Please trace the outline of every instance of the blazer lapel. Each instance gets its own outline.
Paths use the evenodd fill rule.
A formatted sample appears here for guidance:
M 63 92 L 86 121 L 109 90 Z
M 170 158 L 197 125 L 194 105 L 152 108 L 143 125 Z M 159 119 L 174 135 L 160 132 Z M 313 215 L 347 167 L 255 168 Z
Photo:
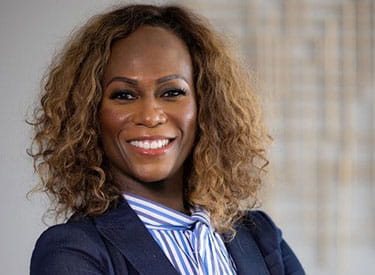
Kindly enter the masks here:
M 117 207 L 111 210 L 106 214 L 94 219 L 98 230 L 103 236 L 119 250 L 134 267 L 141 274 L 147 275 L 152 274 L 158 274 L 158 270 L 162 275 L 177 275 L 178 273 L 163 252 L 159 246 L 149 233 L 142 222 L 130 207 L 125 200 L 121 198 Z
M 262 255 L 258 247 L 249 230 L 244 226 L 239 226 L 237 233 L 234 239 L 230 242 L 226 244 L 227 248 L 233 259 L 236 265 L 237 270 L 237 274 L 242 275 L 270 275 Z

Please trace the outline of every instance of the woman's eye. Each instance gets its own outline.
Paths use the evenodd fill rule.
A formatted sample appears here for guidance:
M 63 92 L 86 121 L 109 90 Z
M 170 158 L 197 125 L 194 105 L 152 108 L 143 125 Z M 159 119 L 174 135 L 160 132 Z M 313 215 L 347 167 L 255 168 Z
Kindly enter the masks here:
M 132 92 L 131 91 L 127 91 L 123 90 L 125 91 L 118 91 L 114 92 L 111 94 L 110 99 L 125 100 L 132 100 L 136 99 L 136 95 Z
M 181 95 L 186 95 L 186 91 L 182 89 L 171 89 L 169 90 L 168 90 L 162 93 L 162 97 L 177 97 Z

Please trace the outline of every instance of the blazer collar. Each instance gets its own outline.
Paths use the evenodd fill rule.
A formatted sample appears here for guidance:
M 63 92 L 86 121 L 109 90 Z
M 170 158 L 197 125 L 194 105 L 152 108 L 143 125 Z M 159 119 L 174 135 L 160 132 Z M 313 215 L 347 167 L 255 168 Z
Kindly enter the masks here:
M 142 222 L 124 199 L 120 198 L 117 207 L 111 210 L 107 213 L 94 219 L 97 228 L 102 235 L 117 248 L 136 269 L 141 274 L 147 275 L 150 274 L 155 274 L 155 271 L 160 270 L 162 265 L 163 274 L 168 275 L 178 275 L 178 273 L 145 227 Z
M 130 207 L 124 198 L 121 197 L 117 206 L 109 211 L 105 214 L 93 219 L 101 235 L 114 245 L 138 271 L 142 275 L 155 274 L 155 271 L 160 270 L 162 265 L 163 274 L 168 275 L 178 275 L 178 273 L 136 214 Z M 238 226 L 235 238 L 230 242 L 226 244 L 228 251 L 231 255 L 236 265 L 238 275 L 250 275 L 254 274 L 261 275 L 269 275 L 269 273 L 261 253 L 247 226 Z M 145 260 L 147 257 L 147 264 Z
M 231 255 L 236 265 L 237 270 L 237 274 L 242 275 L 251 275 L 255 274 L 260 275 L 270 275 L 262 254 L 253 238 L 251 233 L 247 227 L 243 225 L 237 226 L 237 233 L 234 239 L 230 242 L 226 244 L 228 251 Z

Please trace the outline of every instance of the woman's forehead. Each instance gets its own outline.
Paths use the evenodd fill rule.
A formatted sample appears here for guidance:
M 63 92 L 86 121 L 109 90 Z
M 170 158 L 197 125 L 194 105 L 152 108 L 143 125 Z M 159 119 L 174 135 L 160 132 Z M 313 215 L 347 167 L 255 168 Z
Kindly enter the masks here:
M 150 76 L 161 77 L 165 75 L 174 74 L 178 73 L 189 79 L 192 79 L 192 63 L 189 51 L 184 42 L 172 32 L 163 28 L 157 27 L 145 26 L 140 28 L 127 37 L 116 42 L 112 47 L 109 62 L 105 68 L 104 81 L 108 81 L 108 78 L 118 75 L 125 75 L 129 77 L 141 78 L 145 76 Z

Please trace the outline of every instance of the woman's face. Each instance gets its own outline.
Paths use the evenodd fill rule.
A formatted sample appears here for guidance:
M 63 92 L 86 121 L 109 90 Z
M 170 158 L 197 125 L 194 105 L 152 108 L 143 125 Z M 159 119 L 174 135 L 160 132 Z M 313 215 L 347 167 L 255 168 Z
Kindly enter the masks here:
M 193 71 L 191 58 L 186 45 L 170 31 L 159 27 L 143 26 L 126 38 L 118 41 L 113 45 L 108 63 L 104 71 L 103 87 L 104 91 L 99 111 L 99 118 L 101 130 L 101 140 L 107 157 L 116 176 L 129 176 L 143 182 L 150 182 L 171 179 L 180 174 L 184 162 L 191 151 L 195 139 L 196 129 L 196 115 L 197 111 L 193 79 Z

